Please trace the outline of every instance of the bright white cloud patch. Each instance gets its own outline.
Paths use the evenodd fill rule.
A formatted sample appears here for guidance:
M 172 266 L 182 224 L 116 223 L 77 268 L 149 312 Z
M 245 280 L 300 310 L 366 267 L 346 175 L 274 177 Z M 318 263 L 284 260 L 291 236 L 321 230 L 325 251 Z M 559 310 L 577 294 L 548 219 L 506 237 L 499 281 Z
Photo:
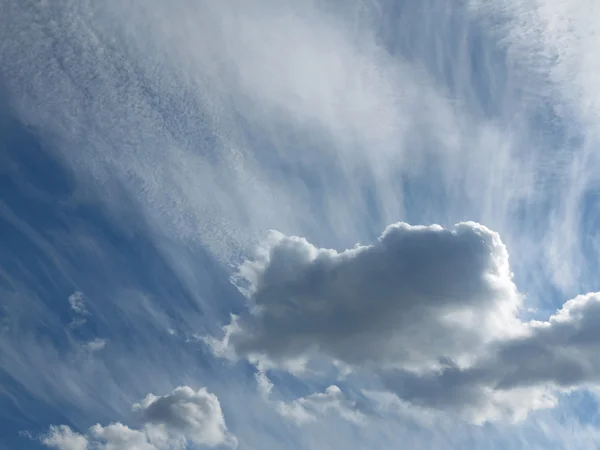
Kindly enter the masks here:
M 51 426 L 47 435 L 42 438 L 42 443 L 49 447 L 55 448 L 61 450 L 86 450 L 88 447 L 88 439 L 84 436 L 78 433 L 74 432 L 66 425 L 62 425 L 60 426 Z
M 315 413 L 321 414 L 325 414 L 332 411 L 336 412 L 343 418 L 356 424 L 363 424 L 366 418 L 356 409 L 356 405 L 345 397 L 340 388 L 335 385 L 331 385 L 322 393 L 314 393 L 308 396 L 295 400 L 290 403 L 279 402 L 277 409 L 279 413 L 293 420 L 300 424 L 311 421 L 317 420 Z
M 228 432 L 218 398 L 213 394 L 202 388 L 196 391 L 189 387 L 183 386 L 175 389 L 172 393 L 161 397 L 150 394 L 141 402 L 134 405 L 134 410 L 141 414 L 145 422 L 166 427 L 167 429 L 181 433 L 194 443 L 200 445 L 204 445 L 212 447 L 226 443 L 234 444 L 235 440 Z
M 163 396 L 149 395 L 139 403 L 133 404 L 133 410 L 138 413 L 144 425 L 142 429 L 134 429 L 118 422 L 103 426 L 97 424 L 91 427 L 85 435 L 75 432 L 65 425 L 51 426 L 49 432 L 41 440 L 45 445 L 62 450 L 85 450 L 89 448 L 107 450 L 162 450 L 187 448 L 188 443 L 210 448 L 221 447 L 237 447 L 237 439 L 228 431 L 218 398 L 204 388 L 196 390 L 186 386 L 182 386 Z
M 412 226 L 402 223 L 389 226 L 377 242 L 341 252 L 316 248 L 304 239 L 273 233 L 255 260 L 244 263 L 240 268 L 238 282 L 246 281 L 253 308 L 251 315 L 236 318 L 227 328 L 223 341 L 209 343 L 224 356 L 234 353 L 259 364 L 281 364 L 293 360 L 327 356 L 333 364 L 342 362 L 374 377 L 401 402 L 428 409 L 454 412 L 475 423 L 497 419 L 522 420 L 531 410 L 554 407 L 557 403 L 556 393 L 562 389 L 582 387 L 600 382 L 600 333 L 596 324 L 600 321 L 600 294 L 588 294 L 569 301 L 546 322 L 519 320 L 522 298 L 512 280 L 507 251 L 498 234 L 481 225 L 469 221 L 448 229 L 437 226 Z M 335 409 L 348 420 L 358 422 L 359 413 L 347 404 L 339 388 L 332 386 L 323 394 L 316 393 L 289 403 L 280 402 L 276 408 L 280 413 L 301 423 L 314 420 L 314 412 Z M 263 373 L 258 373 L 259 388 L 267 398 L 273 387 Z
M 90 441 L 96 441 L 98 446 L 105 450 L 154 450 L 162 448 L 152 442 L 146 430 L 138 430 L 132 429 L 120 423 L 114 423 L 104 427 L 98 424 L 90 428 Z
M 84 296 L 82 292 L 76 291 L 68 297 L 68 300 L 71 308 L 74 312 L 78 314 L 85 315 L 89 314 L 89 313 L 86 307 L 85 302 Z

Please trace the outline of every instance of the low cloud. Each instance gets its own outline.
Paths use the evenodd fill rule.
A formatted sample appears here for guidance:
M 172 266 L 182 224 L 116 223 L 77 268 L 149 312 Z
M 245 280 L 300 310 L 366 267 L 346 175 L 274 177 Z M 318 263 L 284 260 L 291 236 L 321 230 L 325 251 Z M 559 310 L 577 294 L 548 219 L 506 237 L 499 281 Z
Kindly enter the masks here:
M 141 402 L 134 405 L 133 410 L 139 412 L 145 422 L 156 425 L 161 425 L 172 431 L 176 431 L 187 437 L 187 439 L 198 445 L 204 445 L 210 447 L 214 447 L 225 443 L 234 444 L 235 440 L 228 432 L 218 397 L 203 388 L 196 390 L 186 386 L 176 388 L 172 393 L 160 397 L 150 394 Z
M 258 371 L 255 375 L 259 392 L 265 401 L 272 402 L 276 411 L 282 416 L 294 422 L 298 425 L 317 421 L 319 417 L 333 411 L 350 422 L 360 425 L 364 424 L 366 419 L 365 415 L 360 411 L 355 402 L 348 398 L 337 385 L 331 385 L 322 393 L 318 392 L 286 402 L 282 400 L 274 402 L 270 399 L 274 386 L 272 382 L 264 372 Z
M 134 429 L 122 423 L 114 423 L 104 426 L 97 424 L 91 427 L 86 434 L 77 433 L 65 425 L 51 426 L 48 433 L 40 440 L 47 446 L 61 450 L 85 450 L 89 449 L 118 450 L 152 450 L 185 449 L 189 443 L 208 448 L 237 447 L 237 439 L 228 431 L 218 398 L 204 388 L 196 390 L 186 386 L 182 386 L 175 389 L 169 394 L 158 396 L 150 394 L 139 403 L 133 404 L 133 410 L 144 424 L 141 429 Z
M 42 443 L 49 447 L 61 450 L 87 450 L 88 446 L 88 441 L 87 437 L 73 431 L 65 425 L 56 426 L 52 425 L 47 435 L 42 438 Z
M 323 393 L 314 393 L 296 400 L 290 403 L 279 403 L 277 409 L 280 414 L 293 420 L 300 424 L 305 422 L 317 420 L 316 414 L 322 415 L 332 411 L 336 412 L 343 418 L 351 422 L 359 425 L 364 423 L 365 419 L 364 415 L 357 409 L 355 404 L 346 397 L 338 386 L 332 384 Z
M 275 364 L 284 369 L 289 362 L 325 356 L 376 377 L 387 391 L 402 401 L 420 407 L 451 412 L 477 423 L 497 419 L 521 420 L 532 410 L 556 406 L 558 392 L 598 383 L 600 370 L 600 294 L 592 293 L 571 300 L 545 322 L 519 320 L 523 299 L 513 282 L 508 253 L 498 234 L 479 224 L 468 221 L 447 230 L 439 226 L 413 226 L 403 223 L 391 224 L 376 242 L 340 252 L 315 247 L 303 238 L 290 237 L 274 232 L 257 254 L 257 258 L 242 265 L 236 280 L 246 288 L 252 303 L 252 314 L 233 320 L 222 341 L 207 340 L 220 355 L 244 357 L 261 365 Z M 281 406 L 283 414 L 309 422 L 312 408 L 334 402 L 336 391 L 327 391 Z
M 388 227 L 376 243 L 340 252 L 316 248 L 304 239 L 272 233 L 259 259 L 244 263 L 239 276 L 249 283 L 255 313 L 237 323 L 237 329 L 229 329 L 228 342 L 239 355 L 261 354 L 280 362 L 318 352 L 347 363 L 366 363 L 387 364 L 417 370 L 439 366 L 440 357 L 467 361 L 491 341 L 519 333 L 519 322 L 514 318 L 522 302 L 509 270 L 508 253 L 498 234 L 476 223 L 462 223 L 450 230 L 437 226 L 413 226 L 400 222 Z
M 94 340 L 89 341 L 84 344 L 84 348 L 92 352 L 101 350 L 105 348 L 107 343 L 107 339 L 98 338 L 92 339 Z

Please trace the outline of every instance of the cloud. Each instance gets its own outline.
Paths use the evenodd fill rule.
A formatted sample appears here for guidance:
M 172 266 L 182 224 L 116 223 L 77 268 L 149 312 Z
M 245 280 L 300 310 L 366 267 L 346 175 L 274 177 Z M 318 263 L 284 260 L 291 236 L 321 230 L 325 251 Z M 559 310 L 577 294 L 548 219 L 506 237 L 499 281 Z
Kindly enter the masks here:
M 330 411 L 335 411 L 343 418 L 348 421 L 357 424 L 361 424 L 365 423 L 366 417 L 359 411 L 358 411 L 355 404 L 347 399 L 339 387 L 335 385 L 331 385 L 322 393 L 314 393 L 302 398 L 295 400 L 290 404 L 280 403 L 278 410 L 282 415 L 292 418 L 299 423 L 307 421 L 317 420 L 313 413 L 325 414 Z
M 150 394 L 141 402 L 134 405 L 133 410 L 141 414 L 142 419 L 148 423 L 165 426 L 169 430 L 180 432 L 196 444 L 212 447 L 226 443 L 235 444 L 235 439 L 228 432 L 219 401 L 216 395 L 210 393 L 204 388 L 196 390 L 186 386 L 177 387 L 172 393 L 160 397 Z
M 69 296 L 68 299 L 70 306 L 73 311 L 78 314 L 85 315 L 89 314 L 85 304 L 85 298 L 82 292 L 76 291 Z
M 88 446 L 88 439 L 84 436 L 71 430 L 69 426 L 63 425 L 57 426 L 51 425 L 48 434 L 41 439 L 42 443 L 47 446 L 61 450 L 87 450 Z
M 67 425 L 55 426 L 51 426 L 47 435 L 42 438 L 42 443 L 47 446 L 55 448 L 59 450 L 86 450 L 89 448 L 104 450 L 158 450 L 162 448 L 169 448 L 153 444 L 148 435 L 148 430 L 136 430 L 120 423 L 114 423 L 104 427 L 98 424 L 92 426 L 89 430 L 88 435 L 84 435 L 72 431 Z
M 339 387 L 335 385 L 331 385 L 322 393 L 317 392 L 288 402 L 280 400 L 273 403 L 274 409 L 282 416 L 300 425 L 318 420 L 317 415 L 323 415 L 331 411 L 337 412 L 341 417 L 350 422 L 360 425 L 366 423 L 366 418 L 364 414 L 359 411 L 355 402 L 348 399 Z M 273 391 L 274 385 L 265 372 L 257 371 L 255 374 L 258 390 L 264 400 L 269 402 Z
M 139 403 L 133 404 L 133 409 L 145 425 L 140 429 L 133 429 L 119 422 L 104 426 L 97 424 L 91 427 L 85 435 L 72 431 L 67 425 L 51 426 L 48 432 L 40 441 L 47 446 L 63 450 L 86 450 L 90 448 L 106 450 L 152 450 L 185 449 L 188 442 L 199 446 L 211 448 L 220 447 L 237 447 L 237 440 L 227 429 L 218 398 L 204 388 L 195 390 L 187 386 L 180 386 L 164 396 L 148 395 Z
M 90 341 L 89 341 L 84 344 L 84 348 L 92 352 L 102 350 L 106 345 L 108 341 L 107 339 L 97 338 L 94 339 Z
M 578 388 L 592 387 L 600 383 L 600 333 L 597 326 L 600 316 L 600 293 L 589 293 L 575 298 L 565 303 L 560 310 L 546 321 L 533 321 L 529 323 L 527 333 L 520 337 L 499 341 L 490 346 L 485 357 L 479 359 L 477 363 L 468 368 L 448 367 L 425 376 L 419 376 L 406 372 L 390 372 L 384 376 L 386 384 L 402 398 L 421 405 L 443 409 L 461 409 L 478 421 L 478 407 L 489 410 L 479 418 L 509 416 L 517 420 L 524 418 L 528 409 L 553 407 L 557 404 L 556 393 Z
M 304 239 L 273 233 L 254 259 L 241 264 L 237 282 L 245 281 L 252 304 L 250 315 L 238 317 L 227 327 L 222 341 L 208 341 L 220 355 L 246 357 L 260 367 L 285 363 L 288 359 L 326 357 L 335 365 L 340 361 L 381 381 L 386 389 L 400 400 L 419 407 L 455 413 L 474 423 L 507 418 L 513 421 L 523 420 L 530 411 L 555 407 L 558 393 L 574 388 L 584 388 L 600 381 L 600 333 L 596 324 L 600 321 L 600 293 L 590 293 L 566 302 L 558 312 L 545 321 L 521 321 L 522 299 L 512 279 L 507 250 L 498 234 L 477 223 L 467 222 L 446 230 L 439 226 L 410 226 L 402 222 L 389 226 L 376 243 L 340 252 L 317 248 Z M 324 394 L 314 394 L 277 407 L 280 414 L 307 423 L 315 418 L 311 411 L 333 407 L 351 421 L 355 412 L 342 404 L 341 390 L 332 385 Z M 256 380 L 266 398 L 274 387 L 260 371 Z
M 227 343 L 240 355 L 263 354 L 276 362 L 310 354 L 323 353 L 346 363 L 378 363 L 417 370 L 439 366 L 441 357 L 467 362 L 491 341 L 520 331 L 515 316 L 522 301 L 512 280 L 506 248 L 497 234 L 476 223 L 461 223 L 450 229 L 434 226 L 414 226 L 399 222 L 388 227 L 376 243 L 340 252 L 316 248 L 304 239 L 273 233 L 258 259 L 244 263 L 238 275 L 251 284 L 251 297 L 255 312 L 227 329 Z
M 307 237 L 317 245 L 345 246 L 347 241 L 372 239 L 372 232 L 391 220 L 451 223 L 470 217 L 490 225 L 530 264 L 521 264 L 521 279 L 528 280 L 550 268 L 561 286 L 584 283 L 579 231 L 582 193 L 597 166 L 585 160 L 571 162 L 572 143 L 561 142 L 562 131 L 546 123 L 545 112 L 554 108 L 554 89 L 538 82 L 539 65 L 535 61 L 523 70 L 506 69 L 502 47 L 509 40 L 489 38 L 499 26 L 472 25 L 459 3 L 449 6 L 443 1 L 407 2 L 384 1 L 343 3 L 343 16 L 332 3 L 262 2 L 179 2 L 175 7 L 154 2 L 141 4 L 64 2 L 50 9 L 41 4 L 16 3 L 3 18 L 2 79 L 9 103 L 27 125 L 49 139 L 43 143 L 71 165 L 80 185 L 79 194 L 101 190 L 111 216 L 123 221 L 125 230 L 147 223 L 129 215 L 139 207 L 151 230 L 153 243 L 181 239 L 186 249 L 202 244 L 230 263 L 268 226 Z M 559 71 L 567 86 L 583 77 L 597 90 L 593 39 L 594 15 L 570 2 L 537 2 L 491 1 L 493 9 L 515 8 L 515 17 L 502 22 L 510 37 L 559 45 L 563 51 L 547 59 L 573 68 Z M 141 355 L 157 363 L 143 377 L 164 379 L 182 369 L 180 364 L 167 364 L 154 344 L 130 321 Z M 38 373 L 58 388 L 37 390 L 39 397 L 52 396 L 75 384 L 61 382 L 45 359 L 24 355 L 19 370 L 26 379 Z M 535 83 L 549 103 L 530 116 L 522 112 L 521 93 Z M 169 261 L 179 277 L 196 280 L 197 262 L 174 251 Z M 401 369 L 443 371 L 446 363 L 428 355 L 418 355 Z M 514 134 L 549 135 L 566 152 L 554 157 L 545 146 Z M 418 171 L 411 162 L 433 152 L 433 170 Z M 584 107 L 600 97 L 585 89 L 573 102 Z M 508 52 L 519 62 L 535 60 L 540 52 Z M 194 298 L 207 311 L 221 292 Z M 352 356 L 352 351 L 335 342 L 323 350 Z M 299 351 L 269 352 L 274 359 L 293 359 L 285 353 L 306 353 L 302 344 Z M 471 360 L 473 355 L 459 355 L 460 368 L 479 367 Z M 429 85 L 428 74 L 435 78 L 442 73 L 440 95 Z M 478 97 L 475 107 L 465 112 L 458 107 L 472 97 Z M 480 116 L 504 107 L 504 116 L 491 114 L 493 127 Z M 77 371 L 72 371 L 76 385 L 89 384 Z M 165 295 L 185 316 L 187 306 Z M 110 398 L 90 381 L 95 396 Z M 535 23 L 519 28 L 519 21 L 540 21 L 544 28 Z M 111 266 L 114 258 L 105 254 L 101 264 Z M 111 368 L 105 378 L 122 381 Z M 135 267 L 141 272 L 158 273 L 151 267 Z M 14 354 L 21 350 L 21 339 L 15 339 Z M 390 354 L 392 366 L 403 355 Z M 470 348 L 485 330 L 477 330 Z M 510 83 L 519 102 L 511 101 Z M 74 403 L 88 397 L 72 394 Z M 218 323 L 207 313 L 206 323 Z M 548 209 L 555 211 L 548 226 Z M 497 101 L 485 102 L 491 92 Z M 111 325 L 110 312 L 102 320 Z M 158 298 L 150 305 L 160 309 Z
M 148 430 L 138 430 L 132 429 L 127 426 L 120 423 L 114 423 L 104 427 L 98 424 L 91 427 L 89 431 L 89 440 L 98 442 L 100 447 L 104 450 L 156 450 L 162 447 L 153 443 Z
M 531 411 L 556 407 L 558 403 L 555 391 L 549 386 L 543 384 L 526 386 L 521 388 L 503 388 L 497 385 L 494 373 L 482 373 L 478 367 L 472 367 L 463 370 L 453 367 L 421 374 L 405 371 L 384 371 L 378 374 L 390 394 L 396 397 L 398 402 L 428 410 L 451 414 L 472 423 L 481 424 L 485 422 L 507 420 L 514 423 L 524 420 Z

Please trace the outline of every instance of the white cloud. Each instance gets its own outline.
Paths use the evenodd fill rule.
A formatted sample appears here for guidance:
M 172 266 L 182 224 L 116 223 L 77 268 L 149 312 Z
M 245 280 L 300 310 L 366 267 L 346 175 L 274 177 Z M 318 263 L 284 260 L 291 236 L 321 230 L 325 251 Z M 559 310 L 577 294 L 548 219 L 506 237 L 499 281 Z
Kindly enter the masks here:
M 89 341 L 84 344 L 84 348 L 92 352 L 102 350 L 106 345 L 108 341 L 107 339 L 97 338 L 94 339 L 90 341 Z
M 239 276 L 250 284 L 251 313 L 235 319 L 218 347 L 222 354 L 233 352 L 257 364 L 283 362 L 288 358 L 328 356 L 332 365 L 342 362 L 378 378 L 400 400 L 420 407 L 453 412 L 472 422 L 507 419 L 514 421 L 523 420 L 531 410 L 553 408 L 557 403 L 557 393 L 562 390 L 585 387 L 600 382 L 600 333 L 596 325 L 600 319 L 600 294 L 592 293 L 570 300 L 546 322 L 519 320 L 522 298 L 512 280 L 507 251 L 498 234 L 476 223 L 460 223 L 450 230 L 437 226 L 412 226 L 400 223 L 388 227 L 375 244 L 363 245 L 342 252 L 317 248 L 304 239 L 273 233 L 256 260 L 247 261 L 240 267 Z M 316 393 L 289 403 L 280 402 L 277 407 L 280 413 L 301 423 L 314 420 L 314 412 L 334 408 L 349 421 L 357 421 L 356 411 L 343 403 L 341 391 L 333 385 L 323 394 Z M 257 380 L 263 396 L 268 397 L 274 385 L 260 371 Z
M 86 437 L 78 433 L 74 432 L 67 425 L 53 426 L 52 425 L 46 436 L 41 439 L 42 443 L 49 447 L 55 448 L 59 450 L 87 450 L 88 446 L 88 441 Z
M 326 388 L 325 392 L 321 393 L 316 392 L 306 396 L 289 401 L 279 400 L 273 402 L 270 398 L 273 392 L 274 385 L 265 372 L 260 370 L 255 373 L 255 378 L 257 382 L 258 391 L 264 400 L 271 403 L 274 408 L 280 415 L 289 419 L 300 425 L 312 422 L 318 420 L 318 416 L 322 416 L 331 411 L 335 411 L 344 419 L 355 424 L 365 424 L 366 418 L 358 409 L 356 403 L 347 398 L 338 386 L 332 385 Z
M 73 311 L 78 314 L 85 315 L 89 314 L 85 302 L 85 298 L 82 292 L 76 291 L 69 296 L 68 299 L 70 306 Z
M 132 429 L 120 423 L 114 423 L 104 427 L 98 424 L 91 427 L 89 431 L 90 440 L 98 442 L 98 446 L 103 450 L 157 450 L 161 448 L 153 444 L 150 440 L 146 430 L 138 430 Z
M 335 385 L 331 385 L 322 393 L 314 393 L 294 401 L 293 403 L 298 405 L 308 411 L 314 411 L 323 414 L 333 411 L 337 412 L 340 416 L 350 422 L 357 424 L 364 424 L 366 419 L 364 415 L 358 410 L 355 403 L 347 399 L 339 387 Z
M 133 404 L 133 409 L 145 425 L 140 429 L 133 429 L 124 424 L 117 422 L 104 426 L 97 424 L 91 427 L 85 435 L 72 431 L 67 425 L 51 426 L 49 432 L 41 440 L 44 445 L 62 450 L 86 450 L 90 448 L 105 450 L 165 450 L 186 448 L 188 442 L 207 448 L 224 447 L 237 447 L 237 440 L 227 429 L 218 398 L 204 388 L 196 390 L 186 386 L 180 386 L 164 396 L 157 396 L 150 394 L 139 403 Z
M 162 425 L 172 432 L 179 432 L 192 442 L 196 444 L 212 447 L 225 444 L 236 446 L 236 439 L 228 432 L 218 398 L 204 388 L 196 390 L 186 386 L 177 387 L 172 393 L 160 397 L 150 394 L 142 401 L 134 405 L 134 411 L 140 413 L 143 421 L 151 424 Z
M 535 321 L 528 323 L 527 333 L 519 337 L 498 341 L 489 346 L 486 355 L 469 368 L 448 367 L 422 377 L 405 372 L 390 372 L 384 376 L 385 383 L 402 398 L 420 405 L 444 409 L 459 409 L 476 421 L 492 418 L 510 417 L 515 420 L 524 419 L 529 409 L 551 408 L 557 404 L 556 393 L 573 389 L 594 387 L 600 383 L 600 334 L 597 324 L 600 319 L 600 293 L 592 293 L 579 296 L 565 303 L 559 311 L 544 322 Z
M 447 358 L 467 362 L 491 341 L 519 332 L 519 322 L 514 318 L 522 301 L 512 280 L 506 249 L 497 234 L 476 223 L 461 223 L 450 231 L 438 226 L 422 227 L 399 223 L 388 227 L 376 243 L 340 252 L 316 248 L 304 239 L 272 234 L 260 259 L 242 264 L 239 275 L 251 283 L 254 313 L 237 321 L 235 328 L 227 328 L 226 343 L 240 355 L 263 354 L 276 361 L 317 353 L 324 353 L 347 363 L 374 363 L 419 370 L 439 366 L 440 359 Z

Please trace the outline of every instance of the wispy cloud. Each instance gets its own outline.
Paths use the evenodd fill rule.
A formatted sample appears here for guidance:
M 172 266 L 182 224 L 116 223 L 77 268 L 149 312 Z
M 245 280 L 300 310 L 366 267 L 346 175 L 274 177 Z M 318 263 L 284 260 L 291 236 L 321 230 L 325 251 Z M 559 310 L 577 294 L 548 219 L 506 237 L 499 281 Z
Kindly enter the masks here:
M 109 425 L 81 434 L 94 420 L 121 420 L 130 404 L 148 392 L 166 392 L 202 376 L 211 390 L 219 385 L 220 364 L 180 337 L 213 335 L 230 312 L 240 313 L 239 330 L 248 331 L 246 304 L 228 281 L 228 268 L 247 258 L 270 229 L 308 238 L 297 246 L 322 255 L 321 259 L 349 278 L 337 260 L 365 250 L 388 224 L 398 222 L 449 227 L 464 220 L 474 220 L 498 232 L 511 255 L 513 278 L 502 272 L 503 287 L 518 288 L 528 307 L 537 307 L 539 329 L 519 317 L 516 328 L 527 330 L 527 345 L 551 358 L 560 359 L 546 344 L 548 338 L 567 353 L 574 349 L 550 330 L 592 330 L 575 315 L 560 323 L 548 318 L 568 298 L 597 289 L 597 118 L 596 5 L 583 1 L 400 2 L 394 1 L 190 1 L 130 3 L 85 1 L 52 3 L 11 2 L 0 18 L 0 91 L 9 115 L 32 131 L 39 144 L 29 159 L 16 157 L 16 140 L 2 147 L 1 173 L 10 179 L 0 205 L 3 233 L 0 290 L 2 298 L 2 375 L 17 381 L 2 388 L 3 396 L 26 410 L 24 397 L 42 402 L 70 419 L 69 428 L 53 428 L 56 440 L 106 439 L 115 429 Z M 249 446 L 283 448 L 288 438 L 304 448 L 340 448 L 325 419 L 311 422 L 316 440 L 281 425 L 254 391 L 247 393 L 246 367 L 236 366 L 218 395 Z M 349 333 L 340 325 L 332 338 L 313 322 L 300 341 L 289 338 L 300 324 L 284 309 L 278 341 L 255 340 L 250 347 L 268 352 L 273 364 L 285 349 L 287 368 L 298 371 L 306 361 L 297 356 L 317 343 L 343 361 L 354 351 L 379 357 L 374 343 L 393 327 L 379 327 L 371 309 L 359 304 L 371 339 L 357 339 L 361 345 L 342 345 Z M 552 436 L 566 448 L 571 437 L 553 413 L 538 411 L 517 434 L 491 437 L 461 424 L 461 434 L 489 442 L 506 439 L 514 446 L 544 447 L 543 436 Z M 364 441 L 344 442 L 344 448 L 396 446 L 399 430 L 396 418 L 361 431 Z M 418 349 L 396 346 L 411 353 L 411 364 L 441 364 L 436 353 L 457 353 L 443 333 L 432 347 L 422 332 Z M 325 379 L 317 387 L 304 379 L 294 394 L 274 380 L 285 404 L 318 397 L 337 380 Z M 261 413 L 247 426 L 248 408 L 234 409 L 226 391 L 236 392 Z M 403 435 L 440 447 L 448 437 L 425 431 L 413 434 L 403 428 Z M 54 185 L 26 167 L 46 155 L 40 175 L 64 167 Z M 508 346 L 483 364 L 517 363 L 513 347 Z M 583 426 L 577 446 L 595 440 L 594 430 Z M 235 340 L 236 328 L 228 329 L 229 341 L 209 340 L 227 350 Z M 535 367 L 526 364 L 516 374 L 531 381 Z M 14 132 L 12 125 L 2 117 L 2 135 Z M 64 327 L 75 314 L 85 326 Z M 252 332 L 273 331 L 259 320 Z M 557 371 L 547 370 L 550 381 L 561 385 Z M 383 314 L 402 315 L 388 302 Z M 268 286 L 288 288 L 283 278 Z M 80 352 L 81 344 L 103 350 Z M 455 289 L 470 281 L 457 276 Z M 579 309 L 592 314 L 591 300 Z M 19 200 L 8 197 L 15 190 L 24 194 Z M 506 303 L 518 304 L 511 290 Z M 358 241 L 364 245 L 342 254 Z M 338 285 L 322 283 L 333 292 Z M 590 380 L 582 375 L 576 385 Z

